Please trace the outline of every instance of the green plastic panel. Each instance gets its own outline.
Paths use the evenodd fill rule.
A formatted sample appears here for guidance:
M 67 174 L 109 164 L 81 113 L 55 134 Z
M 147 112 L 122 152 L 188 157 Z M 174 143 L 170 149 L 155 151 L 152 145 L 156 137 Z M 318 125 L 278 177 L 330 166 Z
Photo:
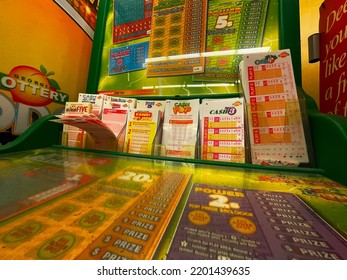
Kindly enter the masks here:
M 5 145 L 0 147 L 0 154 L 5 153 L 9 153 L 38 148 L 47 147 L 60 144 L 61 138 L 62 125 L 51 121 L 52 120 L 56 119 L 56 117 L 52 115 L 48 115 L 40 118 L 31 125 L 26 131 L 13 141 Z

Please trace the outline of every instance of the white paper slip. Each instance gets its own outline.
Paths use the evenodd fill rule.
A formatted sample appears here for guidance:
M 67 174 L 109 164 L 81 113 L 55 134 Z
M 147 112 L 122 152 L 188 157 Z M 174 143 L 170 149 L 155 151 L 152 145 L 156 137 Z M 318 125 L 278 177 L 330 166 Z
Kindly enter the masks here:
M 104 124 L 108 126 L 117 138 L 125 127 L 127 119 L 128 109 L 120 108 L 104 108 L 102 114 L 102 118 L 101 118 Z
M 116 150 L 117 146 L 117 138 L 107 125 L 104 124 L 98 117 L 93 114 L 65 114 L 56 116 L 60 119 L 53 120 L 53 121 L 61 123 L 65 125 L 73 126 L 79 129 L 88 133 L 92 137 L 94 141 L 95 149 L 110 150 Z
M 290 50 L 281 50 L 275 52 L 244 55 L 243 64 L 242 83 L 244 91 L 245 100 L 247 101 L 247 111 L 252 163 L 276 165 L 296 165 L 309 162 L 301 111 L 298 98 L 293 70 Z
M 130 109 L 128 113 L 126 133 L 125 148 L 125 152 L 138 154 L 142 154 L 151 155 L 155 139 L 160 121 L 160 110 L 148 110 Z
M 85 147 L 87 139 L 87 134 L 84 130 L 75 126 L 65 125 L 67 124 L 63 125 L 62 145 L 64 145 L 70 147 L 75 147 L 80 148 Z M 66 102 L 65 107 L 65 115 L 79 115 L 88 114 L 92 112 L 93 105 L 89 102 Z
M 78 102 L 87 102 L 92 104 L 92 113 L 101 118 L 102 108 L 103 110 L 104 98 L 105 96 L 102 94 L 93 94 L 83 93 L 79 93 L 78 98 Z
M 201 105 L 200 117 L 201 139 L 201 159 L 206 160 L 212 160 L 234 162 L 241 163 L 245 163 L 244 114 L 244 103 L 243 98 L 232 98 L 226 99 L 204 100 Z
M 188 100 L 166 100 L 164 118 L 162 144 L 165 151 L 165 156 L 172 157 L 195 158 L 195 151 L 197 142 L 199 115 L 199 99 L 192 99 Z

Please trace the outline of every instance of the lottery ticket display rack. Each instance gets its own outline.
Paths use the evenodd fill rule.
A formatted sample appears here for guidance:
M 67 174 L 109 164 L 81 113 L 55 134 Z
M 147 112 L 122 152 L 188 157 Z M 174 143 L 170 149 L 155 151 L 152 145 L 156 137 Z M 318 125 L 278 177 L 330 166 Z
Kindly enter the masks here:
M 277 167 L 148 156 L 87 149 L 68 148 L 60 145 L 62 125 L 51 121 L 55 116 L 49 116 L 39 119 L 22 135 L 14 141 L 0 148 L 0 186 L 2 195 L 0 199 L 0 233 L 1 259 L 266 259 L 346 259 L 347 237 L 347 204 L 346 173 L 343 168 L 346 155 L 347 124 L 345 119 L 321 114 L 312 100 L 307 95 L 306 102 L 315 160 L 315 168 Z M 289 48 L 293 54 L 296 82 L 300 91 L 300 57 L 298 24 L 293 14 L 297 16 L 298 0 L 278 1 L 280 7 L 279 11 L 280 49 Z M 101 71 L 102 59 L 100 55 L 110 1 L 100 2 L 95 44 L 88 87 L 90 92 L 98 92 L 99 76 L 95 72 Z
M 300 95 L 305 97 L 305 103 L 310 125 L 310 132 L 314 154 L 314 166 L 324 170 L 326 176 L 347 185 L 347 172 L 345 172 L 344 163 L 347 153 L 345 148 L 347 119 L 336 116 L 329 116 L 320 114 L 317 106 L 312 98 L 304 92 L 301 86 L 301 61 L 300 34 L 299 1 L 281 0 L 270 0 L 268 1 L 248 1 L 255 3 L 267 3 L 267 15 L 262 26 L 257 25 L 258 30 L 262 30 L 263 45 L 276 49 L 290 49 L 296 83 Z M 94 41 L 90 66 L 90 71 L 87 86 L 87 92 L 94 93 L 114 92 L 144 99 L 153 98 L 165 99 L 174 97 L 178 99 L 189 99 L 198 96 L 202 98 L 214 98 L 218 95 L 224 97 L 227 92 L 230 96 L 238 96 L 241 90 L 241 85 L 237 81 L 228 87 L 224 82 L 222 87 L 198 87 L 199 83 L 194 80 L 195 75 L 182 75 L 170 77 L 154 77 L 146 78 L 145 70 L 122 73 L 116 75 L 108 73 L 113 62 L 109 55 L 118 49 L 113 47 L 114 33 L 113 18 L 114 10 L 113 1 L 105 1 L 99 5 L 97 28 Z M 240 20 L 232 14 L 228 16 L 241 26 Z M 235 41 L 231 40 L 227 43 L 239 47 Z M 120 46 L 127 46 L 127 42 L 122 42 Z M 149 37 L 140 40 L 147 42 Z M 264 9 L 259 8 L 261 16 Z M 179 84 L 179 88 L 172 87 Z M 209 4 L 214 2 L 209 0 Z M 215 1 L 221 3 L 224 1 Z M 124 1 L 116 1 L 121 3 Z

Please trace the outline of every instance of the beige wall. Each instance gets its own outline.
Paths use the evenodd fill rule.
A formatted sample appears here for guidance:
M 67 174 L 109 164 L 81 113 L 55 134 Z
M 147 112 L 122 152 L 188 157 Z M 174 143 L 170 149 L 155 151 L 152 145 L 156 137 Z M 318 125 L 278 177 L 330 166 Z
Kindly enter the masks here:
M 308 63 L 308 37 L 313 34 L 319 32 L 319 8 L 324 1 L 325 0 L 300 0 L 300 7 L 301 29 L 301 34 L 302 68 L 302 82 L 303 88 L 306 92 L 308 94 L 313 97 L 319 107 L 319 62 L 312 64 Z

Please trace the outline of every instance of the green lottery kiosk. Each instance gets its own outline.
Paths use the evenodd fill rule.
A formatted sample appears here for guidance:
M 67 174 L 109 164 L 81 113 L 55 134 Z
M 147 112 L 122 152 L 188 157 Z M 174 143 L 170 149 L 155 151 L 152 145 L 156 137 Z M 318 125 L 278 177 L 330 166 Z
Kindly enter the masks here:
M 169 153 L 171 142 L 162 143 L 174 133 L 176 118 L 165 123 L 166 111 L 162 113 L 164 120 L 159 122 L 151 153 L 136 153 L 124 148 L 131 142 L 118 138 L 104 149 L 99 146 L 71 147 L 62 144 L 65 123 L 56 115 L 41 118 L 13 142 L 0 147 L 0 231 L 1 259 L 23 259 L 166 260 L 229 260 L 347 259 L 347 173 L 345 161 L 347 157 L 347 119 L 339 116 L 321 114 L 311 96 L 301 88 L 299 0 L 256 0 L 232 1 L 196 0 L 174 1 L 142 1 L 100 0 L 86 93 L 132 99 L 138 102 L 157 102 L 190 112 L 200 110 L 197 127 L 193 128 L 194 121 L 185 124 L 196 135 L 192 156 L 175 152 Z M 205 136 L 214 143 L 227 142 L 228 136 L 215 136 L 223 130 L 209 114 L 218 111 L 218 121 L 222 120 L 222 111 L 209 109 L 212 103 L 230 102 L 235 106 L 243 105 L 246 113 L 229 122 L 234 123 L 240 121 L 245 129 L 242 153 L 235 161 L 226 160 L 210 153 L 217 145 L 207 146 Z M 290 136 L 288 124 L 279 132 L 282 137 L 268 154 L 273 158 L 262 160 L 263 152 L 256 144 L 269 143 L 272 136 L 266 135 L 261 126 L 272 126 L 279 120 L 291 120 L 299 105 L 301 129 Z M 292 155 L 280 145 L 297 141 L 294 136 L 304 132 L 305 156 L 300 155 L 299 164 L 291 164 Z M 254 110 L 254 105 L 266 107 L 277 98 L 283 114 L 264 116 Z M 290 83 L 298 98 L 294 103 L 279 98 L 288 88 Z M 270 88 L 277 91 L 277 97 L 266 97 Z M 131 123 L 139 122 L 139 113 L 132 107 L 135 116 Z M 229 106 L 224 108 L 230 116 L 236 112 Z M 205 120 L 209 120 L 209 129 L 204 130 Z M 98 137 L 94 130 L 95 139 L 102 141 L 106 136 Z M 272 128 L 265 133 L 273 134 L 278 132 Z M 284 159 L 278 161 L 277 154 L 285 155 Z M 295 151 L 299 153 L 300 144 L 296 144 Z M 279 72 L 289 75 L 279 77 Z M 128 125 L 123 134 L 129 133 Z M 275 85 L 271 79 L 278 79 Z M 141 118 L 149 117 L 142 113 Z

